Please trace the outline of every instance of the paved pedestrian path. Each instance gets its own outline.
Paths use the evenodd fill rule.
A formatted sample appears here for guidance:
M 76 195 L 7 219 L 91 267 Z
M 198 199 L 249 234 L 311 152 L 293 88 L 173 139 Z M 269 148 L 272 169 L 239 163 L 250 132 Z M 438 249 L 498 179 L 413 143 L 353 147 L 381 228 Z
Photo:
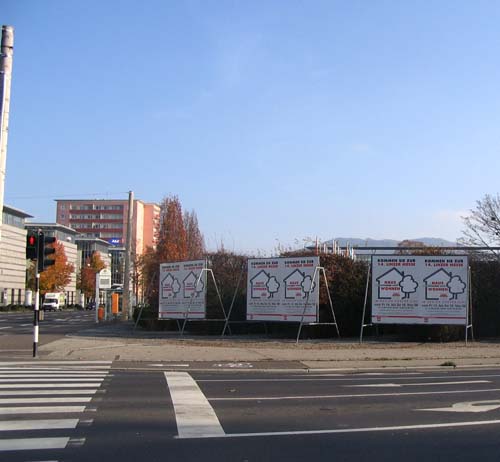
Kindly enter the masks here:
M 145 361 L 182 361 L 195 362 L 218 361 L 266 363 L 272 361 L 282 362 L 287 361 L 300 362 L 306 368 L 333 368 L 356 367 L 355 368 L 457 365 L 487 365 L 500 364 L 500 341 L 477 341 L 444 343 L 430 342 L 425 343 L 392 341 L 383 338 L 375 339 L 369 338 L 361 344 L 357 339 L 338 339 L 302 340 L 297 344 L 294 339 L 282 339 L 278 340 L 263 336 L 259 338 L 254 336 L 201 336 L 188 334 L 181 337 L 178 332 L 150 332 L 133 329 L 133 323 L 110 323 L 94 327 L 49 343 L 40 348 L 40 356 L 46 359 Z

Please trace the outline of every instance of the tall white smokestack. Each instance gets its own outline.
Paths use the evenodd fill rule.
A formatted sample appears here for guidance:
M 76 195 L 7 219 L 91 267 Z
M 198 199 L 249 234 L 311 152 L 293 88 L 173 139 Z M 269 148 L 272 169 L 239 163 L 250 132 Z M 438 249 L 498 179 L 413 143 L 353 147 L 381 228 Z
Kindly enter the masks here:
M 2 28 L 2 32 L 0 54 L 0 240 L 1 238 L 1 229 L 3 214 L 6 165 L 9 116 L 12 68 L 13 54 L 14 32 L 13 27 L 4 25 Z

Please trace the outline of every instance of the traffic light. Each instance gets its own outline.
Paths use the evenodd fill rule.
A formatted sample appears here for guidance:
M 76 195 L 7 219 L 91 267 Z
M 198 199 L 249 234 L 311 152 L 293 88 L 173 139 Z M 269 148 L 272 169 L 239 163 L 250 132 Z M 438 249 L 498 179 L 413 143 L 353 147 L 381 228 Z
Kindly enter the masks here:
M 43 272 L 47 267 L 53 265 L 56 261 L 53 259 L 47 259 L 44 257 L 55 253 L 55 249 L 51 245 L 56 241 L 56 237 L 52 237 L 44 236 L 44 232 L 38 232 L 38 257 L 37 264 L 39 273 Z
M 27 236 L 26 249 L 26 259 L 32 260 L 36 260 L 37 259 L 38 251 L 38 233 L 32 232 L 28 232 Z

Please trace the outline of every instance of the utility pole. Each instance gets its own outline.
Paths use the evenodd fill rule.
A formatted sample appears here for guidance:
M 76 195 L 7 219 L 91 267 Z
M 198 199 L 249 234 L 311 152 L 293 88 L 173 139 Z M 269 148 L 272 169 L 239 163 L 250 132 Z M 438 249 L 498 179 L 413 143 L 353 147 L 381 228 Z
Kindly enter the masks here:
M 10 100 L 11 79 L 12 71 L 14 34 L 14 30 L 12 26 L 3 25 L 2 28 L 2 33 L 0 49 L 0 240 L 1 238 L 1 230 L 4 200 L 4 192 L 6 168 L 7 146 Z
M 133 192 L 129 191 L 128 209 L 127 226 L 127 234 L 125 256 L 125 269 L 123 289 L 123 300 L 122 311 L 123 319 L 127 320 L 132 317 L 132 307 L 130 301 L 130 285 L 131 255 L 132 233 L 133 207 Z

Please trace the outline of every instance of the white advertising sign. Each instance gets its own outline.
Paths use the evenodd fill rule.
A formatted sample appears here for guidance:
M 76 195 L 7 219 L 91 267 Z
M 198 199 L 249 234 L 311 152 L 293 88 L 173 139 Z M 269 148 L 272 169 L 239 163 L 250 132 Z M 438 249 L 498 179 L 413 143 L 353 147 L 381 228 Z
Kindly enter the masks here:
M 205 260 L 191 261 L 166 263 L 160 264 L 159 291 L 159 319 L 184 319 L 188 314 L 188 318 L 204 319 L 206 312 L 206 273 L 204 271 L 200 279 L 200 274 L 206 266 Z
M 444 324 L 467 325 L 468 301 L 468 261 L 466 256 L 435 256 L 381 255 L 372 257 L 372 322 L 387 324 Z
M 314 270 L 319 266 L 319 257 L 298 257 L 292 258 L 248 259 L 247 300 L 247 320 L 276 321 L 291 321 L 300 322 L 304 313 L 303 322 L 318 322 L 319 286 L 319 273 L 313 283 Z M 303 312 L 307 302 L 307 310 Z
M 107 268 L 105 268 L 100 271 L 99 276 L 99 288 L 103 290 L 106 289 L 111 289 L 112 286 L 111 281 L 112 277 L 111 270 Z

